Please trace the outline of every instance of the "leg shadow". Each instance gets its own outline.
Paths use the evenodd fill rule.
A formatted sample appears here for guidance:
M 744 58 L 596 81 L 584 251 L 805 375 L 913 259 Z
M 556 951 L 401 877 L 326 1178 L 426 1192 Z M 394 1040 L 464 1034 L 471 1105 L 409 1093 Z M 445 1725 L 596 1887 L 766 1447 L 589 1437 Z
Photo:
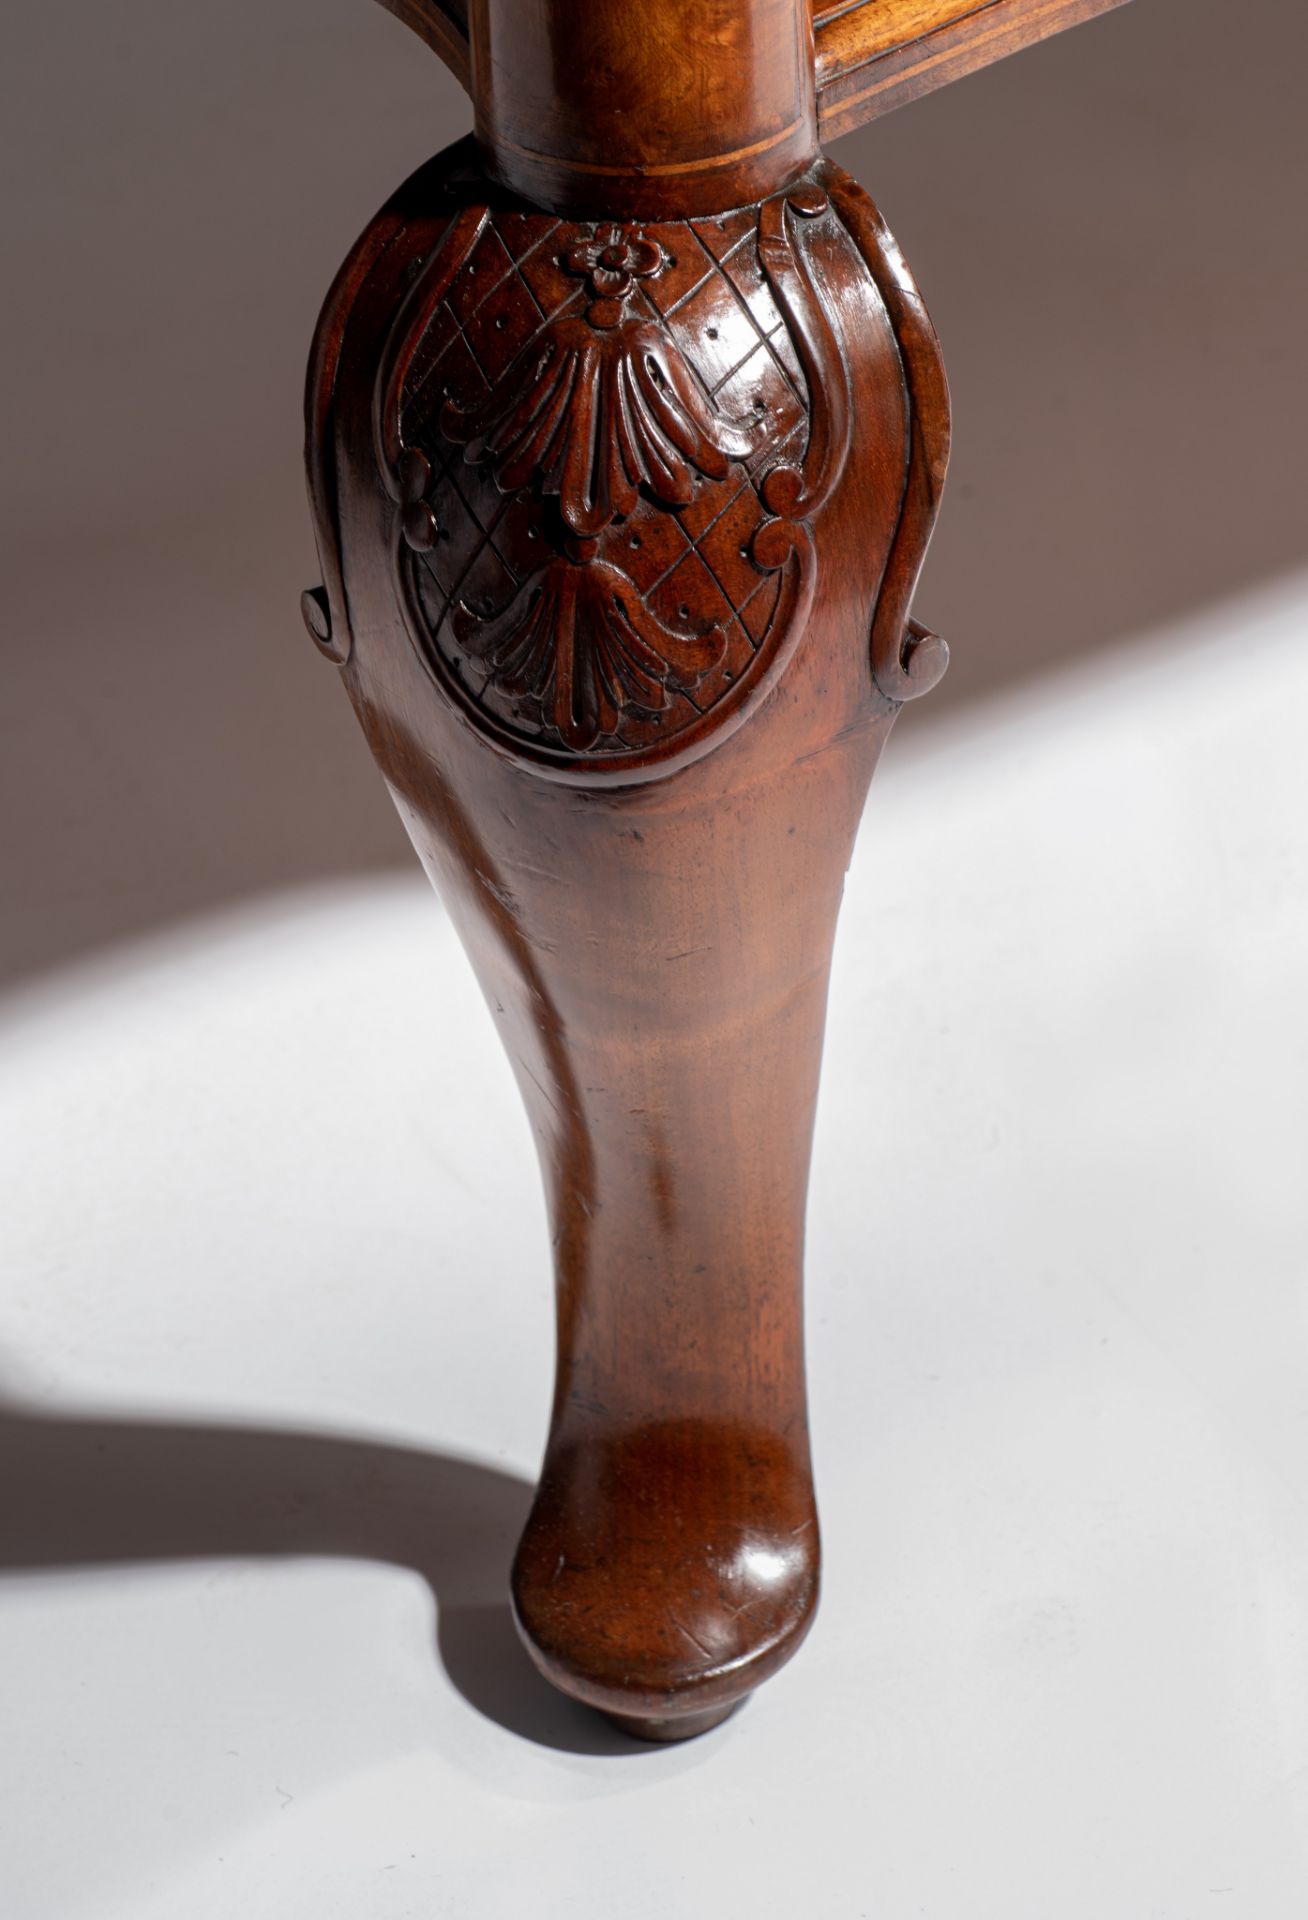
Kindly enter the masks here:
M 576 1753 L 618 1755 L 651 1751 L 548 1686 L 518 1642 L 507 1599 L 510 1559 L 533 1497 L 530 1485 L 467 1459 L 350 1437 L 285 1430 L 86 1418 L 50 1418 L 0 1402 L 0 1574 L 205 1558 L 336 1557 L 375 1560 L 416 1570 L 436 1596 L 438 1653 L 451 1682 L 476 1710 L 513 1733 L 543 1746 Z

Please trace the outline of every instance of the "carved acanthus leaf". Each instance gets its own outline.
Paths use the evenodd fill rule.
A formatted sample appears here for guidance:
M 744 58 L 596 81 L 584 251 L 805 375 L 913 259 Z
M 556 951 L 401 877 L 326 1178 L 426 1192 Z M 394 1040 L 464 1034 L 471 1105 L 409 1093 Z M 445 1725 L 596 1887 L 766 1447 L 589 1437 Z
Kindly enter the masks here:
M 447 402 L 440 420 L 444 435 L 464 448 L 468 462 L 492 461 L 502 491 L 516 492 L 538 476 L 542 492 L 558 496 L 561 515 L 574 536 L 594 539 L 617 517 L 631 513 L 643 485 L 664 505 L 681 508 L 693 500 L 695 472 L 717 481 L 726 477 L 731 459 L 746 459 L 760 445 L 759 425 L 734 422 L 714 412 L 671 337 L 649 323 L 631 320 L 604 332 L 573 315 L 559 319 L 511 365 L 486 399 L 468 410 Z
M 458 640 L 470 654 L 483 660 L 500 684 L 517 695 L 538 700 L 566 747 L 585 753 L 603 736 L 615 732 L 622 714 L 632 708 L 658 714 L 667 709 L 670 693 L 690 691 L 722 659 L 727 637 L 717 625 L 702 633 L 680 634 L 662 624 L 619 570 L 602 560 L 580 565 L 558 557 L 542 573 L 527 580 L 501 614 L 487 621 L 460 603 L 452 619 Z

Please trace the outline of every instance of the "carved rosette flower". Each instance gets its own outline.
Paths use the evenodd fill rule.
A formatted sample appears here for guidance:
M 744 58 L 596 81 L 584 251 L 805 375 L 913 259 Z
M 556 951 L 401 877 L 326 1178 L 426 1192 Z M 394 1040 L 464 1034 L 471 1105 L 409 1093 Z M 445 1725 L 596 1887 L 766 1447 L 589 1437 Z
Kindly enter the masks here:
M 639 229 L 611 224 L 599 227 L 590 237 L 581 238 L 561 255 L 561 263 L 568 272 L 586 279 L 593 299 L 586 316 L 595 327 L 606 328 L 619 324 L 625 303 L 638 280 L 658 275 L 665 263 L 662 250 Z
M 557 496 L 563 520 L 573 537 L 593 540 L 618 516 L 631 514 L 642 486 L 667 507 L 683 507 L 694 498 L 696 472 L 717 481 L 725 478 L 732 458 L 746 458 L 758 447 L 758 425 L 729 421 L 713 409 L 670 336 L 651 324 L 629 319 L 616 329 L 599 332 L 573 315 L 555 321 L 513 364 L 482 404 L 466 410 L 451 402 L 442 409 L 441 429 L 471 463 L 494 462 L 499 488 L 512 493 L 538 479 L 542 493 Z

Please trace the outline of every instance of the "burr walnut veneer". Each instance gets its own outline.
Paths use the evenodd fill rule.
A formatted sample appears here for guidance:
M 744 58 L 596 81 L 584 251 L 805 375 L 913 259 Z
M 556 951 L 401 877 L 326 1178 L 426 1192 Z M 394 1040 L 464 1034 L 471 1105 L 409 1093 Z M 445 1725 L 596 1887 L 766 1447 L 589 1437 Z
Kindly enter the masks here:
M 400 0 L 393 8 L 465 73 L 475 103 L 476 135 L 423 167 L 379 214 L 342 267 L 319 324 L 308 386 L 308 463 L 324 585 L 304 596 L 307 625 L 343 681 L 415 846 L 461 933 L 512 1061 L 538 1144 L 552 1223 L 558 1311 L 557 1379 L 543 1474 L 512 1574 L 515 1611 L 527 1648 L 552 1682 L 640 1734 L 675 1739 L 710 1727 L 792 1654 L 813 1620 L 820 1558 L 805 1408 L 802 1277 L 805 1204 L 831 950 L 844 875 L 872 771 L 899 707 L 939 679 L 947 654 L 909 609 L 945 472 L 949 408 L 937 344 L 911 275 L 867 194 L 819 151 L 819 114 L 833 126 L 1094 8 L 1085 4 L 819 6 L 789 0 L 472 0 L 471 10 Z

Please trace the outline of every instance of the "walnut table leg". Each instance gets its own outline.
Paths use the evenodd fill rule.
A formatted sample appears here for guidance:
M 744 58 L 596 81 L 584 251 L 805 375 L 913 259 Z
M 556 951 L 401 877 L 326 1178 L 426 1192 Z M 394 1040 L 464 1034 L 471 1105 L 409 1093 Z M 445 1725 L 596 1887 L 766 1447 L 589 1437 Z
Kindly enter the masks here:
M 531 1655 L 557 1686 L 651 1738 L 680 1738 L 711 1726 L 791 1655 L 810 1624 L 818 1590 L 818 1534 L 807 1439 L 802 1322 L 803 1220 L 831 950 L 842 884 L 868 783 L 898 705 L 939 678 L 946 651 L 908 612 L 944 472 L 948 406 L 935 340 L 904 264 L 866 195 L 816 150 L 808 6 L 797 0 L 652 0 L 646 7 L 483 0 L 471 13 L 478 137 L 424 167 L 379 215 L 344 266 L 321 319 L 309 384 L 309 470 L 325 581 L 304 603 L 313 637 L 335 661 L 422 861 L 457 923 L 511 1057 L 538 1142 L 553 1228 L 558 1308 L 557 1385 L 543 1475 L 513 1571 L 516 1615 Z

